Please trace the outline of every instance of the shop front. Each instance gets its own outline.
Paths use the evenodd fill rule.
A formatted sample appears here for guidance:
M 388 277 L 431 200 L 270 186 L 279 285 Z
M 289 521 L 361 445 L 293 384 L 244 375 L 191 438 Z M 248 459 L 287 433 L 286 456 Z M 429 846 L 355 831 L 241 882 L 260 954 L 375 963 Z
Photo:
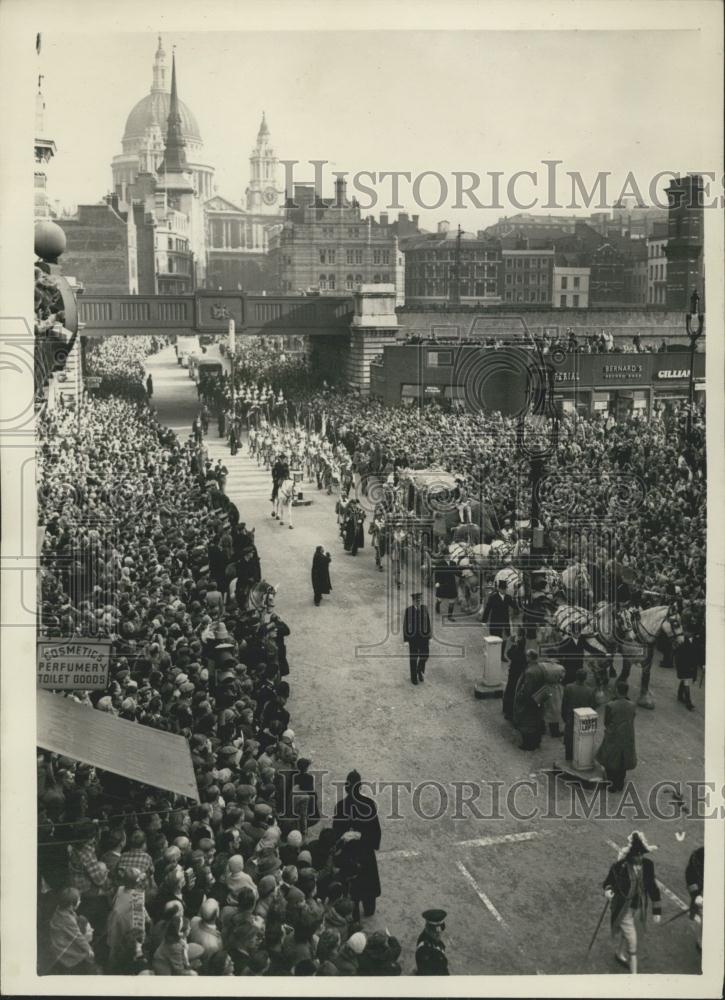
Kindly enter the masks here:
M 664 352 L 660 354 L 636 354 L 573 355 L 565 357 L 559 365 L 554 364 L 554 400 L 563 412 L 576 412 L 581 415 L 610 414 L 619 419 L 638 414 L 646 416 L 652 413 L 656 405 L 671 405 L 687 401 L 689 397 L 690 368 L 688 355 L 681 352 Z M 694 359 L 696 401 L 704 401 L 705 383 L 705 354 L 696 354 Z
M 525 397 L 528 371 L 540 379 L 541 361 L 521 365 L 522 351 L 497 350 L 493 353 L 498 366 L 482 363 L 482 348 L 465 345 L 432 352 L 419 345 L 397 345 L 384 348 L 382 359 L 371 370 L 371 395 L 389 405 L 401 404 L 420 405 L 433 403 L 445 408 L 462 406 L 505 411 L 508 404 L 519 413 L 519 400 Z M 542 358 L 553 372 L 554 402 L 562 411 L 587 416 L 602 412 L 622 419 L 632 414 L 650 415 L 655 409 L 684 402 L 689 398 L 690 354 L 685 350 L 656 353 L 617 353 L 597 354 L 563 353 L 560 359 L 551 355 Z M 694 358 L 695 397 L 698 402 L 704 401 L 705 383 L 705 353 L 695 353 Z

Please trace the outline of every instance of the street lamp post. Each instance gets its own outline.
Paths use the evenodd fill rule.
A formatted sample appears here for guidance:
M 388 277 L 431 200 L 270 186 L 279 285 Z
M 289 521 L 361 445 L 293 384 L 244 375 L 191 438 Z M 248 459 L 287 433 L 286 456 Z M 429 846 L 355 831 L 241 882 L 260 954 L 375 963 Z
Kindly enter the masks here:
M 228 345 L 230 357 L 231 373 L 231 418 L 232 424 L 231 431 L 232 435 L 236 440 L 236 399 L 235 376 L 235 320 L 231 317 L 228 322 Z
M 692 422 L 694 406 L 695 382 L 694 362 L 697 342 L 702 334 L 704 327 L 704 314 L 699 311 L 700 298 L 697 290 L 693 290 L 690 301 L 690 311 L 686 316 L 686 329 L 690 344 L 689 396 L 688 401 L 687 426 L 687 437 L 689 442 L 692 432 Z

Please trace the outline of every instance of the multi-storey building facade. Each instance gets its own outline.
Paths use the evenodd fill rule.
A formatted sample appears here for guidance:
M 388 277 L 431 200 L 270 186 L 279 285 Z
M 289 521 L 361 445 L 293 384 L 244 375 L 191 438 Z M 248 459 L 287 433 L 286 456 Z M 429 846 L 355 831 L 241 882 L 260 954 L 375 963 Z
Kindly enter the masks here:
M 534 250 L 530 249 L 503 249 L 499 283 L 501 302 L 508 303 L 551 305 L 553 290 L 553 276 L 555 260 L 555 251 L 551 249 Z
M 666 251 L 668 239 L 668 227 L 666 223 L 657 226 L 651 236 L 647 238 L 647 303 L 665 305 L 667 301 L 667 256 Z
M 553 308 L 589 308 L 589 292 L 590 268 L 582 266 L 567 266 L 555 263 L 553 270 L 553 281 L 552 304 Z
M 463 232 L 451 231 L 447 222 L 440 222 L 437 233 L 420 234 L 401 240 L 401 247 L 405 256 L 405 295 L 407 303 L 450 303 L 490 305 L 500 302 L 498 282 L 501 259 L 501 247 L 498 241 Z
M 700 296 L 700 308 L 704 309 L 704 263 L 703 256 L 704 234 L 703 183 L 700 175 L 686 175 L 672 180 L 667 190 L 669 203 L 668 218 L 668 232 L 666 249 L 667 269 L 667 307 L 689 311 L 691 294 L 696 290 Z
M 295 184 L 292 205 L 287 207 L 285 221 L 281 228 L 270 236 L 270 275 L 277 291 L 298 293 L 312 291 L 324 295 L 351 292 L 361 284 L 397 284 L 402 278 L 397 239 L 389 230 L 371 217 L 363 218 L 357 200 L 347 201 L 344 181 L 337 180 L 334 200 L 322 199 L 317 196 L 313 185 Z

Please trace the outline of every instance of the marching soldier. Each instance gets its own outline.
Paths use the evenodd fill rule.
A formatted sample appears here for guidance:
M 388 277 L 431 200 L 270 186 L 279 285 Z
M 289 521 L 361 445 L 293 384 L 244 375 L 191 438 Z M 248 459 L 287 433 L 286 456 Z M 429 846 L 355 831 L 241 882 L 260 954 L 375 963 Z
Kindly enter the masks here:
M 416 975 L 438 976 L 449 975 L 448 964 L 445 945 L 442 939 L 442 935 L 445 928 L 446 911 L 438 909 L 430 909 L 423 912 L 422 916 L 425 921 L 425 927 L 418 938 L 416 950 Z
M 603 885 L 605 896 L 611 901 L 611 928 L 613 936 L 619 938 L 615 959 L 633 974 L 637 974 L 637 949 L 638 941 L 637 924 L 644 933 L 649 902 L 652 902 L 653 922 L 658 925 L 661 919 L 660 891 L 656 881 L 653 862 L 645 856 L 657 848 L 648 844 L 640 831 L 633 831 L 628 838 L 627 844 L 620 852 L 617 860 L 611 867 Z

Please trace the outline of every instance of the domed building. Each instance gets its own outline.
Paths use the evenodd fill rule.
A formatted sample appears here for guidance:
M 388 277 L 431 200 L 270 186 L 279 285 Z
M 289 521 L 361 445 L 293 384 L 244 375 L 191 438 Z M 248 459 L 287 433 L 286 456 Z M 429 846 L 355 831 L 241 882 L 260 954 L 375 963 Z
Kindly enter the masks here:
M 139 173 L 155 173 L 163 160 L 165 139 L 171 103 L 170 76 L 160 35 L 153 65 L 152 85 L 149 93 L 134 105 L 128 116 L 122 140 L 122 153 L 112 157 L 113 188 L 121 204 L 126 204 L 128 188 L 136 179 Z M 178 100 L 178 111 L 181 122 L 181 131 L 185 146 L 189 170 L 193 176 L 195 189 L 202 202 L 212 197 L 214 190 L 214 168 L 204 162 L 203 142 L 195 115 L 182 100 Z

